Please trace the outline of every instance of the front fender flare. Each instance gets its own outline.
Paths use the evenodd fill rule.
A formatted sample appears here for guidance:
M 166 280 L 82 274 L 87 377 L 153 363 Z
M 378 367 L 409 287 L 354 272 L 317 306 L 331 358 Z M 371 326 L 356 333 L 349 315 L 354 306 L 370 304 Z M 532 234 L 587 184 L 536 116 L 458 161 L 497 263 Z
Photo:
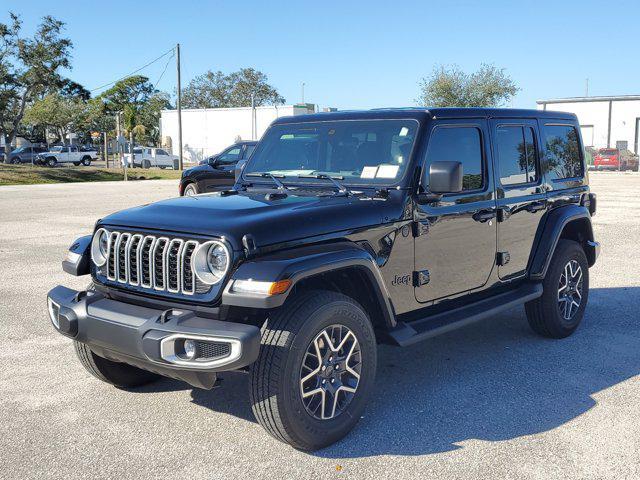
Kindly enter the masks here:
M 392 328 L 396 323 L 394 311 L 389 294 L 380 271 L 373 257 L 363 248 L 352 242 L 344 241 L 334 243 L 305 246 L 261 256 L 241 264 L 233 274 L 226 286 L 222 295 L 222 304 L 227 305 L 263 309 L 277 308 L 285 302 L 294 286 L 302 280 L 320 274 L 352 267 L 363 268 L 375 290 L 375 295 L 381 308 L 381 312 L 387 325 Z M 293 285 L 285 293 L 277 295 L 262 295 L 232 292 L 233 281 L 237 279 L 272 282 L 290 279 Z

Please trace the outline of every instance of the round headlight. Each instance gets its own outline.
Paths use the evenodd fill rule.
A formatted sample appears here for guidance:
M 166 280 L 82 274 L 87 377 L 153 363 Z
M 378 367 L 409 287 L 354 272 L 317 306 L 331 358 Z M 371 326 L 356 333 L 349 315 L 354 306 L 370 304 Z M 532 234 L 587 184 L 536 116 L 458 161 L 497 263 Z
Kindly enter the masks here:
M 198 278 L 204 283 L 210 285 L 216 284 L 224 278 L 230 266 L 230 256 L 229 251 L 225 244 L 216 240 L 202 243 L 192 256 L 192 269 Z
M 105 228 L 101 228 L 96 231 L 93 237 L 92 241 L 91 250 L 91 257 L 95 265 L 99 267 L 103 266 L 107 261 L 109 242 L 109 233 Z

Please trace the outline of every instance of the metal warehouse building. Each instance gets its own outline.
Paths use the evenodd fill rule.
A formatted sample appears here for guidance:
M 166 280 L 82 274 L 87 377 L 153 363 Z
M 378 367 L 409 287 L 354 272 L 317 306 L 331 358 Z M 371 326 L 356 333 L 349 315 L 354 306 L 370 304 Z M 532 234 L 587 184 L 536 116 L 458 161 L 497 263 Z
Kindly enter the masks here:
M 577 115 L 581 128 L 582 135 L 585 146 L 596 148 L 614 147 L 639 153 L 640 117 L 640 95 L 579 97 L 572 98 L 541 100 L 537 101 L 538 109 L 571 112 Z

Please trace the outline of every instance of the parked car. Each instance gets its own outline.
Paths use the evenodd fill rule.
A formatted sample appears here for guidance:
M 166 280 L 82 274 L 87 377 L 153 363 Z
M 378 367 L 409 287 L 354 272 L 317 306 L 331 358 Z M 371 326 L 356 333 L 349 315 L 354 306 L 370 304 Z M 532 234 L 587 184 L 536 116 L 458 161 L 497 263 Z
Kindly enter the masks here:
M 235 144 L 227 148 L 220 153 L 206 159 L 204 163 L 184 171 L 181 178 L 179 186 L 179 194 L 188 196 L 213 191 L 222 190 L 231 186 L 235 183 L 236 173 L 240 164 L 242 164 L 249 158 L 257 143 L 256 141 L 243 141 Z
M 134 147 L 133 151 L 134 155 L 134 160 L 132 165 L 130 153 L 126 153 L 123 158 L 123 162 L 127 162 L 128 167 L 138 167 L 145 168 L 158 167 L 162 169 L 167 168 L 175 168 L 176 162 L 180 158 L 176 155 L 169 154 L 166 150 L 161 148 L 149 147 Z
M 47 151 L 47 149 L 43 147 L 37 146 L 25 146 L 14 149 L 10 154 L 8 163 L 16 164 L 25 163 L 35 163 L 36 157 L 37 155 Z
M 639 161 L 639 156 L 627 150 L 620 150 L 616 148 L 603 148 L 599 149 L 594 159 L 594 166 L 596 170 L 613 170 L 620 171 L 629 170 L 638 171 Z
M 256 420 L 274 437 L 302 450 L 318 450 L 344 437 L 361 418 L 368 399 L 376 394 L 377 343 L 407 346 L 523 305 L 532 330 L 542 336 L 559 339 L 571 335 L 581 323 L 589 299 L 590 271 L 599 253 L 590 219 L 596 212 L 595 194 L 590 193 L 577 117 L 573 114 L 537 110 L 433 108 L 326 113 L 276 119 L 265 133 L 233 188 L 219 193 L 169 199 L 118 212 L 98 220 L 92 234 L 75 239 L 62 266 L 67 273 L 92 278 L 86 291 L 57 286 L 48 293 L 48 312 L 55 330 L 73 339 L 80 363 L 95 377 L 123 389 L 143 385 L 165 375 L 201 388 L 214 388 L 219 371 L 248 370 L 249 397 Z
M 51 147 L 49 151 L 42 152 L 36 156 L 36 163 L 53 167 L 59 164 L 71 163 L 77 166 L 79 165 L 90 166 L 91 162 L 97 158 L 97 153 L 94 151 L 81 151 L 78 146 L 74 145 L 70 146 L 57 146 Z

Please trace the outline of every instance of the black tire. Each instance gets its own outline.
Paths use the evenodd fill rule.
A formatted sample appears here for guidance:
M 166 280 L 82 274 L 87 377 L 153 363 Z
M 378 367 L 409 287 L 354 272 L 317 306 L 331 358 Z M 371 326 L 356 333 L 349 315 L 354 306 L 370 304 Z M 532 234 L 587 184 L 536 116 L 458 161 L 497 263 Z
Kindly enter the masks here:
M 588 300 L 589 288 L 589 276 L 588 263 L 583 249 L 579 243 L 561 238 L 556 248 L 543 283 L 543 295 L 537 299 L 526 303 L 525 308 L 528 321 L 534 332 L 546 337 L 560 339 L 571 335 L 578 327 L 582 320 Z M 566 311 L 561 307 L 559 289 L 566 266 L 574 260 L 580 268 L 582 273 L 581 297 L 578 306 L 569 319 L 565 318 Z M 566 300 L 561 303 L 566 307 Z
M 83 166 L 90 166 L 91 164 L 91 158 L 90 156 L 86 156 L 82 158 L 81 162 Z
M 57 165 L 57 161 L 55 157 L 48 157 L 46 160 L 46 165 L 50 167 L 54 167 Z
M 74 167 L 75 166 L 79 166 L 80 164 L 80 162 L 73 162 Z
M 92 375 L 100 380 L 113 385 L 119 388 L 132 388 L 148 384 L 161 377 L 157 374 L 125 364 L 108 360 L 97 355 L 85 344 L 74 341 L 74 345 L 77 356 L 84 368 Z
M 21 158 L 19 157 L 14 157 L 10 163 L 14 164 L 18 164 L 22 163 Z
M 338 293 L 326 291 L 310 291 L 290 299 L 268 319 L 263 329 L 261 350 L 257 361 L 250 368 L 250 396 L 253 412 L 260 425 L 275 438 L 301 450 L 315 450 L 329 445 L 344 437 L 358 422 L 374 386 L 377 356 L 375 335 L 369 318 L 360 305 L 351 298 Z M 307 349 L 312 347 L 312 343 L 325 329 L 335 325 L 346 327 L 356 337 L 360 350 L 355 359 L 351 355 L 351 350 L 342 366 L 342 374 L 352 358 L 352 368 L 360 368 L 360 376 L 354 392 L 349 400 L 342 396 L 344 403 L 341 413 L 329 419 L 314 418 L 302 401 L 301 381 Z M 328 367 L 325 373 L 314 375 L 311 381 L 320 382 L 320 376 L 329 372 Z M 339 369 L 331 367 L 334 374 Z M 338 391 L 337 398 L 341 398 Z

